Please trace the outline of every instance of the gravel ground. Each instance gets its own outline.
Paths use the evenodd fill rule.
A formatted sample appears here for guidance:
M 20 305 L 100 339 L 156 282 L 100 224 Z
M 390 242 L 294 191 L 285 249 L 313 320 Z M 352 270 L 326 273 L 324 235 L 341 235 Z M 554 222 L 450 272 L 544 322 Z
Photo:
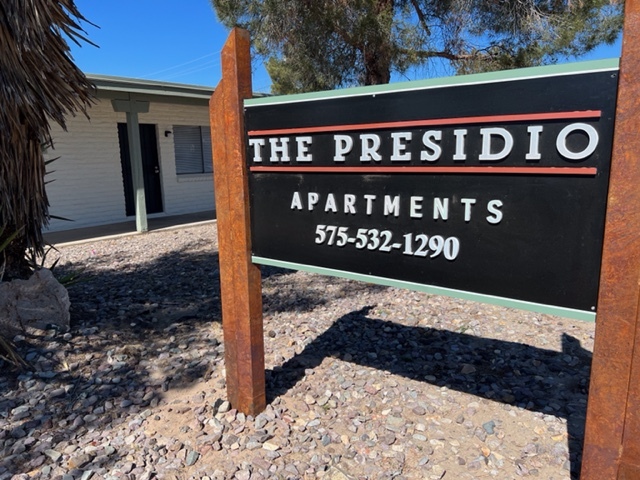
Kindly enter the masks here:
M 14 338 L 16 346 L 32 367 L 30 371 L 16 372 L 0 362 L 0 479 L 230 479 L 511 479 L 525 477 L 557 480 L 577 477 L 581 454 L 594 324 L 275 268 L 263 268 L 264 328 L 268 408 L 254 419 L 234 411 L 226 400 L 215 223 L 62 247 L 57 276 L 78 277 L 69 288 L 72 305 L 72 327 L 69 333 L 50 331 Z

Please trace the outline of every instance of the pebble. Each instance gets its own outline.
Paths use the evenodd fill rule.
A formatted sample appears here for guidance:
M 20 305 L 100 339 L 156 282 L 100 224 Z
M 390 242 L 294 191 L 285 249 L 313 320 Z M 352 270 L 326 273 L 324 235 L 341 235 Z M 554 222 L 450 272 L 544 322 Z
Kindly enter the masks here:
M 186 464 L 187 466 L 191 466 L 195 464 L 198 460 L 200 458 L 200 454 L 195 451 L 191 450 L 187 453 L 186 460 Z
M 461 374 L 466 375 L 471 374 L 476 372 L 476 368 L 472 365 L 468 364 L 464 364 L 460 372 Z
M 488 435 L 485 429 L 481 428 L 476 428 L 474 434 L 479 440 L 483 442 L 486 441 Z
M 24 438 L 27 434 L 27 432 L 23 429 L 19 427 L 16 427 L 11 430 L 10 435 L 11 437 L 15 439 L 19 439 Z
M 89 464 L 92 460 L 92 456 L 85 454 L 80 454 L 80 455 L 73 457 L 69 460 L 67 465 L 69 469 L 79 469 Z
M 255 430 L 259 430 L 266 426 L 269 422 L 265 415 L 258 415 L 255 420 L 254 425 Z
M 56 463 L 62 456 L 62 454 L 54 450 L 50 449 L 46 449 L 43 453 L 52 460 L 52 462 Z
M 55 389 L 54 389 L 49 392 L 49 397 L 53 399 L 64 396 L 66 393 L 65 389 L 63 388 L 57 388 Z
M 494 434 L 494 430 L 496 425 L 494 421 L 490 421 L 483 424 L 482 427 L 484 430 L 488 435 L 492 435 Z
M 227 399 L 219 290 L 215 223 L 60 247 L 59 274 L 82 271 L 86 279 L 69 287 L 72 304 L 72 329 L 66 337 L 52 331 L 15 341 L 15 347 L 37 370 L 16 373 L 0 361 L 0 450 L 0 479 L 53 478 L 59 480 L 174 479 L 183 478 L 207 480 L 289 478 L 311 479 L 394 478 L 400 480 L 531 477 L 569 480 L 581 451 L 593 326 L 550 316 L 269 267 L 262 268 L 266 381 L 270 403 L 264 413 L 249 417 L 234 409 Z
M 421 406 L 417 406 L 412 409 L 412 410 L 415 415 L 422 416 L 426 414 L 427 412 L 426 408 L 425 408 Z
M 269 451 L 276 451 L 280 449 L 280 447 L 279 445 L 272 442 L 267 441 L 262 444 L 262 448 Z

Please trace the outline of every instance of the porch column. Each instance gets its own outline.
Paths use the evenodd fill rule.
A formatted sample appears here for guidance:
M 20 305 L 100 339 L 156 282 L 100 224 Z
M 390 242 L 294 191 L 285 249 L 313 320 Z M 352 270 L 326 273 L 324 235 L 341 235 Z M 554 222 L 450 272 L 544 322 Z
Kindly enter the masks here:
M 135 203 L 136 225 L 137 232 L 144 232 L 148 231 L 147 213 L 142 162 L 141 144 L 139 126 L 138 113 L 148 113 L 149 109 L 149 102 L 130 99 L 125 100 L 112 100 L 112 104 L 115 112 L 125 112 L 128 134 L 129 150 Z

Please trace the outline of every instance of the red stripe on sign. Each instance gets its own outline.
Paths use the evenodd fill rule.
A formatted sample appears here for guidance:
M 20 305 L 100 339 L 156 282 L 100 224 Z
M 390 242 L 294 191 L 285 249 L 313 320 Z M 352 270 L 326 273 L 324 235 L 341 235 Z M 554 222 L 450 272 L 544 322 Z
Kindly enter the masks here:
M 434 126 L 441 126 L 505 122 L 533 121 L 600 118 L 601 110 L 586 110 L 584 111 L 541 113 L 483 116 L 465 117 L 434 119 L 388 122 L 342 125 L 337 125 L 310 127 L 303 127 L 279 129 L 255 130 L 248 131 L 248 136 L 286 135 L 304 133 L 315 133 L 338 132 L 379 129 Z
M 597 167 L 495 167 L 491 166 L 471 167 L 447 167 L 423 166 L 387 167 L 383 166 L 373 167 L 332 167 L 325 167 L 321 166 L 315 167 L 293 166 L 282 167 L 260 166 L 252 166 L 249 170 L 254 173 L 352 173 L 365 174 L 380 173 L 384 174 L 403 173 L 446 174 L 507 174 L 530 175 L 570 175 L 595 176 L 597 172 Z

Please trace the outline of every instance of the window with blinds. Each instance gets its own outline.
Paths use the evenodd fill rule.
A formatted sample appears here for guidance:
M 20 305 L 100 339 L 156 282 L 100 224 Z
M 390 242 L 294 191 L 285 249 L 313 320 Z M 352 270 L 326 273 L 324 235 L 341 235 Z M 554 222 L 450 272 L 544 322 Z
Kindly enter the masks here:
M 212 173 L 212 151 L 210 133 L 210 127 L 174 125 L 173 130 L 174 144 L 176 167 L 176 171 L 177 175 L 190 174 Z

